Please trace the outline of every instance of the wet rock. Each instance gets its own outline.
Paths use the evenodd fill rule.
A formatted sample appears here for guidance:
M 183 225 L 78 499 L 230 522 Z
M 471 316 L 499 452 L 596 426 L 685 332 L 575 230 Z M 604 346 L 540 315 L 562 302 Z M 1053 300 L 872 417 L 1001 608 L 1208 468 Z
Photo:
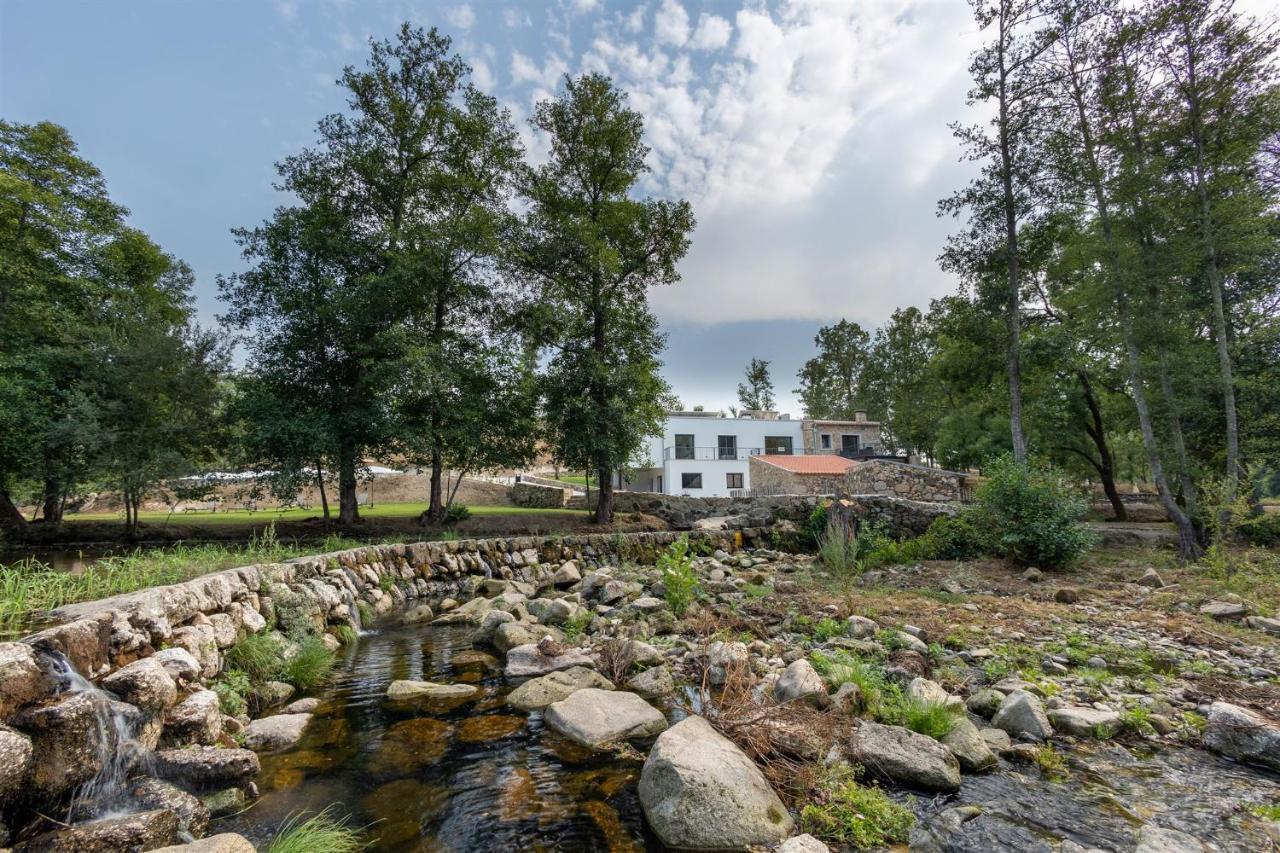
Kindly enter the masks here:
M 149 850 L 171 844 L 176 840 L 178 831 L 178 817 L 173 811 L 163 809 L 138 813 L 78 825 L 41 835 L 15 847 L 16 853 L 116 853 L 120 851 Z
M 1120 713 L 1113 711 L 1107 711 L 1086 707 L 1067 706 L 1049 710 L 1047 716 L 1054 729 L 1062 733 L 1079 738 L 1093 738 L 1106 739 L 1118 732 L 1120 721 Z
M 389 685 L 385 695 L 389 701 L 406 702 L 421 700 L 430 701 L 459 701 L 472 698 L 480 691 L 475 685 L 463 684 L 445 684 L 426 681 L 396 680 Z
M 755 764 L 733 743 L 715 731 L 702 717 L 690 716 L 659 736 L 646 760 L 639 785 L 639 799 L 650 826 L 667 847 L 692 850 L 745 850 L 752 846 L 774 844 L 790 836 L 793 823 L 781 801 Z
M 452 727 L 445 722 L 428 717 L 420 717 L 395 723 L 387 731 L 377 749 L 373 752 L 369 765 L 374 774 L 383 778 L 401 776 L 411 773 L 439 761 L 449 751 L 452 735 Z
M 166 809 L 173 812 L 178 818 L 178 828 L 192 837 L 203 836 L 208 826 L 210 815 L 209 811 L 197 797 L 163 781 L 148 777 L 132 781 L 129 794 L 135 804 L 145 810 L 157 810 Z
M 255 853 L 255 848 L 248 840 L 239 834 L 231 833 L 222 833 L 185 844 L 168 846 L 152 851 L 152 853 Z
M 425 604 L 421 604 L 406 610 L 401 616 L 399 621 L 403 624 L 414 624 L 430 622 L 435 618 L 434 612 L 430 606 Z
M 506 698 L 507 703 L 513 707 L 528 711 L 542 709 L 555 702 L 563 700 L 578 690 L 589 688 L 611 690 L 615 687 L 607 678 L 592 670 L 584 667 L 576 666 L 562 671 L 557 671 L 541 677 L 530 679 L 511 691 Z
M 477 669 L 485 671 L 496 671 L 502 668 L 501 662 L 495 656 L 479 650 L 463 650 L 453 655 L 450 662 L 454 669 Z
M 536 677 L 577 666 L 581 667 L 594 668 L 595 662 L 589 653 L 577 648 L 562 648 L 559 654 L 547 655 L 537 644 L 525 644 L 511 649 L 507 654 L 507 661 L 505 673 L 508 678 Z
M 502 652 L 509 655 L 514 649 L 529 645 L 535 645 L 546 636 L 559 640 L 563 638 L 563 634 L 557 629 L 550 626 L 512 622 L 500 625 L 496 630 L 491 641 L 493 646 Z
M 626 685 L 628 689 L 647 699 L 652 700 L 665 698 L 675 694 L 676 686 L 670 669 L 665 666 L 657 666 L 646 670 L 632 677 Z
M 1163 588 L 1167 584 L 1154 568 L 1148 568 L 1140 578 L 1135 583 L 1145 587 L 1153 589 Z
M 1193 836 L 1178 830 L 1148 824 L 1141 827 L 1138 832 L 1137 843 L 1134 853 L 1203 853 L 1206 846 Z
M 201 689 L 196 691 L 173 707 L 165 717 L 163 738 L 166 743 L 179 746 L 193 744 L 214 744 L 222 734 L 223 719 L 217 694 L 210 690 Z
M 991 728 L 981 728 L 980 734 L 989 747 L 998 754 L 1001 754 L 1012 747 L 1012 741 L 1009 735 L 1001 729 Z
M 976 726 L 967 719 L 958 719 L 952 731 L 939 740 L 956 758 L 962 769 L 968 772 L 981 772 L 995 767 L 998 763 L 998 759 Z
M 1028 692 L 1019 690 L 1009 693 L 992 719 L 993 726 L 1006 731 L 1012 738 L 1025 738 L 1038 741 L 1046 740 L 1053 734 L 1053 730 L 1038 698 Z
M 260 771 L 260 763 L 256 753 L 248 749 L 233 749 L 212 747 L 159 750 L 153 754 L 152 768 L 156 777 L 185 786 L 200 789 L 221 788 L 233 785 L 243 785 L 251 781 Z
M 664 715 L 635 693 L 588 688 L 575 692 L 565 699 L 552 704 L 546 709 L 545 720 L 549 727 L 584 746 L 597 747 L 624 740 L 654 736 L 668 728 Z
M 1005 694 L 990 688 L 984 688 L 971 695 L 965 703 L 968 710 L 978 716 L 989 719 L 997 713 L 1005 698 Z
M 898 726 L 889 726 L 865 721 L 850 739 L 850 752 L 868 771 L 893 783 L 926 790 L 957 791 L 960 785 L 960 768 L 957 760 L 948 749 L 933 739 Z
M 492 610 L 485 614 L 476 630 L 471 635 L 472 644 L 494 644 L 495 634 L 502 625 L 515 622 L 517 618 L 513 614 L 499 610 Z
M 174 705 L 177 700 L 177 685 L 162 663 L 153 656 L 136 661 L 118 670 L 102 680 L 102 686 L 130 704 L 154 713 L 162 711 Z
M 283 708 L 282 712 L 287 714 L 314 713 L 321 704 L 321 700 L 316 697 L 308 697 L 293 701 Z
M 774 684 L 774 697 L 780 702 L 787 702 L 803 700 L 818 706 L 825 706 L 830 702 L 825 683 L 809 661 L 802 658 L 788 665 Z
M 956 839 L 962 833 L 964 824 L 983 814 L 979 806 L 959 806 L 946 809 L 915 825 L 911 831 L 909 838 L 909 850 L 913 853 L 944 853 L 957 849 L 979 849 L 957 844 Z
M 33 768 L 33 746 L 30 738 L 0 724 L 0 801 L 7 799 L 26 786 Z
M 1224 702 L 1214 702 L 1210 708 L 1207 724 L 1203 736 L 1205 746 L 1218 753 L 1242 762 L 1264 766 L 1274 770 L 1280 770 L 1280 728 L 1253 711 Z
M 259 752 L 275 752 L 287 749 L 298 743 L 313 715 L 308 713 L 279 714 L 252 721 L 244 730 L 242 742 L 246 748 Z
M 30 737 L 33 750 L 34 770 L 30 779 L 36 791 L 43 797 L 54 799 L 91 778 L 102 768 L 102 755 L 97 748 L 99 727 L 98 705 L 90 695 L 81 693 L 64 694 L 51 704 L 30 708 L 15 717 L 15 727 Z M 123 705 L 120 711 L 138 714 L 137 710 Z
M 487 714 L 467 718 L 458 725 L 456 736 L 459 743 L 485 743 L 511 736 L 521 731 L 525 727 L 526 719 L 520 716 Z
M 24 706 L 53 695 L 58 688 L 57 680 L 40 666 L 32 646 L 19 642 L 0 643 L 0 720 L 7 720 L 18 710 Z
M 229 787 L 204 796 L 202 802 L 212 817 L 216 817 L 231 814 L 239 811 L 245 806 L 247 799 L 245 793 L 241 788 Z
M 462 624 L 476 626 L 480 624 L 484 615 L 495 607 L 489 599 L 478 597 L 470 600 L 449 612 L 434 619 L 431 624 L 446 625 Z

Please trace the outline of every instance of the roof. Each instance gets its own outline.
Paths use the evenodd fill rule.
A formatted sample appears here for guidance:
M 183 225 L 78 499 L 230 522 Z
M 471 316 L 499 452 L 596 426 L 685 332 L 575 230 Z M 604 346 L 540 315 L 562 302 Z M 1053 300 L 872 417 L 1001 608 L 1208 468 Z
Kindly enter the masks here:
M 805 475 L 840 475 L 856 464 L 853 460 L 832 454 L 822 454 L 818 455 L 777 455 L 755 456 L 751 458 L 796 474 Z

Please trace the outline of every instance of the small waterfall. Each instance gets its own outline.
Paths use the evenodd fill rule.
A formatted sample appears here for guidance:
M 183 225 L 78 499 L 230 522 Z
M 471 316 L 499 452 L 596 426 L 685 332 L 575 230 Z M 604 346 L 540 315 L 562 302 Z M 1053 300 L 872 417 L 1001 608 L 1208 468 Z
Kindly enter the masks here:
M 62 695 L 84 695 L 92 702 L 96 721 L 90 735 L 96 762 L 101 768 L 94 777 L 81 785 L 73 794 L 69 811 L 69 823 L 100 818 L 132 811 L 127 782 L 130 774 L 147 752 L 137 739 L 141 715 L 131 706 L 119 701 L 80 674 L 61 653 L 49 652 L 48 656 L 59 679 Z

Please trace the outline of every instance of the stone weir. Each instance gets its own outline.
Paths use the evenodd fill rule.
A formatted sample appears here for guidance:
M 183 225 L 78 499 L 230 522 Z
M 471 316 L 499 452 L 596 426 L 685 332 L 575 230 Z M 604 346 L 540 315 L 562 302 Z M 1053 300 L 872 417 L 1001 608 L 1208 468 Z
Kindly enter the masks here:
M 252 796 L 259 759 L 234 741 L 242 723 L 222 712 L 217 695 L 205 685 L 224 670 L 226 651 L 247 636 L 268 630 L 319 635 L 333 648 L 365 621 L 417 601 L 473 597 L 487 584 L 513 580 L 544 587 L 569 560 L 585 569 L 627 562 L 653 563 L 659 551 L 683 534 L 706 549 L 732 550 L 766 542 L 767 528 L 464 540 L 372 546 L 214 572 L 177 584 L 64 607 L 50 614 L 53 625 L 21 640 L 0 645 L 0 845 L 40 815 L 66 824 L 123 812 L 170 811 L 178 817 L 179 835 L 200 837 L 208 816 L 195 795 L 238 788 Z M 147 841 L 130 834 L 158 825 L 155 819 L 130 828 L 102 820 L 102 850 Z M 46 835 L 16 846 L 18 850 L 75 849 L 86 842 L 82 831 L 69 848 Z

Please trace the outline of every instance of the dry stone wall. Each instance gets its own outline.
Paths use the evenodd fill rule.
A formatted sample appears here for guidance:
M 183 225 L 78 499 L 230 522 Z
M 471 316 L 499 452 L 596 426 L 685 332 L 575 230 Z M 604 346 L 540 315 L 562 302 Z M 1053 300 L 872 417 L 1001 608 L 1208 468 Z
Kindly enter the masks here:
M 572 490 L 562 487 L 522 481 L 514 484 L 508 488 L 508 495 L 512 505 L 529 508 L 563 508 L 572 494 Z
M 965 496 L 966 474 L 888 460 L 870 460 L 854 464 L 844 475 L 844 490 L 851 494 L 874 494 L 889 495 L 914 501 L 933 502 L 961 502 Z

